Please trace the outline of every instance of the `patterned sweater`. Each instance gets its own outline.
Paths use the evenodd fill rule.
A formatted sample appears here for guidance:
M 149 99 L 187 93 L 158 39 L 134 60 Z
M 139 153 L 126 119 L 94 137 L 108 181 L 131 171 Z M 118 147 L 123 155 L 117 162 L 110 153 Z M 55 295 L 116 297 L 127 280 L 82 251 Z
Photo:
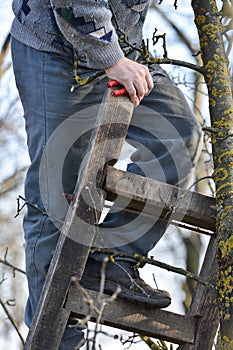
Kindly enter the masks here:
M 118 40 L 126 34 L 126 42 L 140 47 L 142 38 L 142 28 L 149 4 L 149 0 L 71 0 L 67 1 L 61 0 L 13 0 L 12 6 L 15 18 L 12 25 L 11 35 L 21 42 L 35 49 L 46 51 L 55 52 L 64 54 L 65 48 L 70 48 L 74 49 L 79 57 L 85 57 L 88 67 L 97 69 L 101 69 L 111 66 L 122 58 L 129 47 L 124 40 Z

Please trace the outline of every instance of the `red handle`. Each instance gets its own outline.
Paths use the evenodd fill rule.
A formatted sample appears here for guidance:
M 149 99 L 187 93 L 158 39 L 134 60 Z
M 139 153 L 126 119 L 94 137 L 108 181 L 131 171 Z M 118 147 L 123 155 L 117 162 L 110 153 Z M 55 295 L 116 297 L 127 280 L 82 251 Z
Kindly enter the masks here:
M 120 88 L 122 89 L 117 89 L 112 91 L 112 95 L 115 96 L 119 96 L 123 95 L 127 93 L 127 90 L 124 88 Z M 114 80 L 111 80 L 106 84 L 109 88 L 114 87 L 120 85 L 118 81 Z
M 108 88 L 120 85 L 116 80 L 109 80 L 111 81 L 107 82 L 107 86 L 110 87 Z
M 115 96 L 119 96 L 123 95 L 127 93 L 127 90 L 124 88 L 116 90 L 114 90 L 112 91 L 112 95 Z

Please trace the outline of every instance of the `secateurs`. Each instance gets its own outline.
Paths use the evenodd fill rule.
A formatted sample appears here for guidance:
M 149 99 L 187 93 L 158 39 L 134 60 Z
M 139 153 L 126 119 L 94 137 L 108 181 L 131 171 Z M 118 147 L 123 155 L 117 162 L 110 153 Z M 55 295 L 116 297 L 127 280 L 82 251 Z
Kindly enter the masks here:
M 126 88 L 122 87 L 124 88 L 116 89 L 115 89 L 110 93 L 114 96 L 120 96 L 126 94 L 127 92 Z M 121 85 L 118 81 L 114 80 L 110 80 L 107 84 L 106 83 L 107 87 L 111 88 L 112 87 L 121 86 Z

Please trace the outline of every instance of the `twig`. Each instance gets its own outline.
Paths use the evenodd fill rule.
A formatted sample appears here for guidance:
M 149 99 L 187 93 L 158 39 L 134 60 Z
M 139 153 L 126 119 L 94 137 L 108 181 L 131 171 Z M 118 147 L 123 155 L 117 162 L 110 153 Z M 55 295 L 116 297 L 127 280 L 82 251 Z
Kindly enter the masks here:
M 111 296 L 107 297 L 104 296 L 104 290 L 106 265 L 107 265 L 108 258 L 106 257 L 102 265 L 101 271 L 101 275 L 100 290 L 97 297 L 95 305 L 94 300 L 90 297 L 89 293 L 80 285 L 77 278 L 72 278 L 72 282 L 82 291 L 84 297 L 83 299 L 88 305 L 89 309 L 87 315 L 84 319 L 78 321 L 77 325 L 86 325 L 90 321 L 92 317 L 94 312 L 98 315 L 96 319 L 95 324 L 94 334 L 92 338 L 89 337 L 90 331 L 87 327 L 86 345 L 88 350 L 90 349 L 90 339 L 92 342 L 91 350 L 96 350 L 96 339 L 98 334 L 103 332 L 99 329 L 104 310 L 107 304 L 113 302 L 117 297 L 120 291 L 120 287 L 118 286 L 115 291 Z
M 194 56 L 193 52 L 195 49 L 190 41 L 190 40 L 186 35 L 186 31 L 183 31 L 185 30 L 179 28 L 176 23 L 169 18 L 166 11 L 165 12 L 161 10 L 160 6 L 156 6 L 158 5 L 155 3 L 153 3 L 151 7 L 155 9 L 158 13 L 160 17 L 162 17 L 172 28 L 175 31 L 179 38 L 180 39 L 179 42 L 183 42 L 190 51 L 191 55 L 192 53 L 194 57 L 198 56 L 201 52 L 202 51 L 198 51 Z
M 89 197 L 91 201 L 92 206 L 94 210 L 94 216 L 95 220 L 94 225 L 97 225 L 99 220 L 97 211 L 94 199 L 93 199 L 90 188 L 87 186 L 84 188 L 87 190 Z
M 163 44 L 162 45 L 164 52 L 163 57 L 166 58 L 168 57 L 168 54 L 166 44 L 166 33 L 160 35 L 156 35 L 157 31 L 157 28 L 155 28 L 154 31 L 152 38 L 152 42 L 154 46 L 155 45 L 158 43 L 159 39 L 162 39 Z
M 2 278 L 0 282 L 0 285 L 6 281 L 7 279 L 6 277 L 5 279 L 5 275 L 6 274 L 2 273 Z
M 97 334 L 99 333 L 98 329 L 100 326 L 101 319 L 103 315 L 104 310 L 107 304 L 110 303 L 116 299 L 120 291 L 120 287 L 118 285 L 115 292 L 108 298 L 103 298 L 104 288 L 106 276 L 106 269 L 107 263 L 109 259 L 106 257 L 103 262 L 101 270 L 101 274 L 100 291 L 98 294 L 97 300 L 97 304 L 95 308 L 95 310 L 98 315 L 98 316 L 95 322 L 95 326 L 92 350 L 95 350 L 96 338 Z
M 12 325 L 16 331 L 23 345 L 25 344 L 25 342 L 13 318 L 6 307 L 3 301 L 0 298 L 0 303 L 5 313 L 10 321 Z
M 101 273 L 100 290 L 97 297 L 97 304 L 98 316 L 95 323 L 94 335 L 93 339 L 92 350 L 95 350 L 96 341 L 96 337 L 98 333 L 98 329 L 103 313 L 106 303 L 103 299 L 104 288 L 106 275 L 106 266 L 109 258 L 105 257 L 101 268 Z
M 113 261 L 115 265 L 119 268 L 126 274 L 129 279 L 131 283 L 130 289 L 133 288 L 134 284 L 140 291 L 141 289 L 142 294 L 143 294 L 149 297 L 149 294 L 138 284 L 137 284 L 130 274 L 124 267 L 117 263 L 118 262 Z
M 88 321 L 90 321 L 91 318 L 95 308 L 94 307 L 94 302 L 92 298 L 90 296 L 86 289 L 82 287 L 77 279 L 78 278 L 72 278 L 72 283 L 78 287 L 81 291 L 83 295 L 83 299 L 88 305 L 89 309 L 87 315 L 84 319 L 78 320 L 78 323 L 76 324 L 83 326 L 87 325 Z
M 153 276 L 153 280 L 157 289 L 158 289 L 158 286 L 155 276 L 154 272 L 152 275 Z
M 151 338 L 147 336 L 140 335 L 140 337 L 145 344 L 148 345 L 149 348 L 155 350 L 162 350 L 165 348 L 160 349 L 162 348 L 156 344 L 157 343 L 153 342 Z
M 7 260 L 7 256 L 8 248 L 6 248 L 6 251 L 4 255 L 4 259 L 0 258 L 0 263 L 1 263 L 11 268 L 12 268 L 13 272 L 13 275 L 15 271 L 17 271 L 23 274 L 26 274 L 24 273 L 26 272 L 21 269 L 17 267 L 12 264 Z
M 203 180 L 210 179 L 214 180 L 213 179 L 212 176 L 207 176 L 209 175 L 205 176 L 204 176 L 200 178 L 195 181 L 188 187 L 187 191 L 190 191 L 192 187 L 193 187 L 198 183 Z
M 130 349 L 130 347 L 134 344 L 136 344 L 142 341 L 140 340 L 142 339 L 136 340 L 136 338 L 141 337 L 137 334 L 135 332 L 132 336 L 128 336 L 127 339 L 124 340 L 121 334 L 121 338 L 119 339 L 122 345 L 124 346 L 129 343 L 130 344 L 126 347 L 124 347 L 125 350 Z
M 15 218 L 19 215 L 22 210 L 26 205 L 30 206 L 39 211 L 42 215 L 50 217 L 50 218 L 55 220 L 60 223 L 63 224 L 64 222 L 65 221 L 61 220 L 54 215 L 50 214 L 47 212 L 43 210 L 36 204 L 29 202 L 23 197 L 20 194 L 17 199 L 17 211 L 15 216 L 13 217 Z M 24 203 L 21 207 L 20 204 L 20 200 L 24 201 Z
M 149 65 L 155 64 L 168 64 L 180 66 L 188 68 L 196 71 L 204 75 L 205 71 L 204 68 L 195 64 L 170 58 L 152 58 L 154 57 L 150 58 L 145 62 Z
M 158 345 L 153 341 L 152 340 L 151 338 L 147 336 L 139 335 L 142 340 L 147 344 L 150 349 L 157 350 L 168 350 L 168 348 L 165 342 L 166 341 L 161 340 L 157 341 Z M 173 348 L 172 344 L 170 348 L 172 350 Z
M 232 138 L 233 136 L 233 134 L 231 133 L 224 133 L 226 134 L 222 136 L 218 136 L 218 134 L 224 134 L 222 130 L 218 128 L 208 127 L 207 126 L 202 128 L 203 131 L 211 134 L 214 134 L 214 138 L 217 140 L 223 141 L 229 138 Z
M 142 264 L 143 264 L 147 263 L 167 270 L 184 276 L 187 278 L 190 278 L 206 286 L 211 288 L 215 288 L 215 286 L 214 286 L 206 280 L 202 278 L 202 277 L 195 274 L 182 268 L 175 267 L 159 261 L 137 254 L 131 254 L 114 250 L 115 249 L 101 248 L 93 248 L 90 253 L 92 253 L 96 252 L 110 255 L 110 262 L 113 257 L 125 257 L 136 260 L 137 261 L 136 266 L 138 267 Z
M 139 52 L 144 59 L 146 64 L 150 65 L 155 63 L 160 64 L 168 64 L 181 66 L 195 70 L 204 75 L 205 71 L 204 68 L 197 65 L 191 63 L 173 59 L 167 58 L 169 57 L 163 58 L 158 58 L 148 57 L 148 53 L 149 49 L 148 46 L 146 51 L 144 44 L 143 47 L 139 48 L 127 40 L 126 34 L 119 26 L 117 19 L 113 10 L 110 5 L 110 7 L 111 11 L 117 27 L 117 32 L 122 36 L 118 39 L 126 44 L 134 51 L 135 51 Z M 176 9 L 177 6 L 177 1 L 175 0 L 174 5 Z M 163 46 L 165 50 L 165 55 L 167 54 L 166 51 L 166 45 L 165 47 Z M 165 39 L 164 37 L 163 42 Z M 165 43 L 162 44 L 165 45 Z
M 174 0 L 174 1 L 173 5 L 176 10 L 178 7 L 178 0 Z M 164 0 L 159 0 L 159 3 L 157 4 L 161 5 L 163 1 Z

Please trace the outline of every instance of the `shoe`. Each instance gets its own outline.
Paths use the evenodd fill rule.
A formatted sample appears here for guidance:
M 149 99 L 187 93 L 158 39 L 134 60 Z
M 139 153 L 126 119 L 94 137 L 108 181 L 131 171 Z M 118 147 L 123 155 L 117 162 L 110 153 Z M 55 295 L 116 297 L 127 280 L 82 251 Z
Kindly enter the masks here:
M 171 298 L 168 292 L 152 288 L 140 277 L 137 269 L 133 267 L 130 262 L 115 262 L 117 263 L 108 262 L 106 267 L 105 278 L 104 293 L 111 295 L 118 289 L 116 288 L 120 286 L 120 291 L 118 295 L 119 298 L 127 299 L 132 302 L 139 303 L 151 308 L 164 308 L 170 305 L 171 301 Z M 101 269 L 102 263 L 89 258 L 82 278 L 80 284 L 85 288 L 97 291 L 100 291 L 101 273 Z

